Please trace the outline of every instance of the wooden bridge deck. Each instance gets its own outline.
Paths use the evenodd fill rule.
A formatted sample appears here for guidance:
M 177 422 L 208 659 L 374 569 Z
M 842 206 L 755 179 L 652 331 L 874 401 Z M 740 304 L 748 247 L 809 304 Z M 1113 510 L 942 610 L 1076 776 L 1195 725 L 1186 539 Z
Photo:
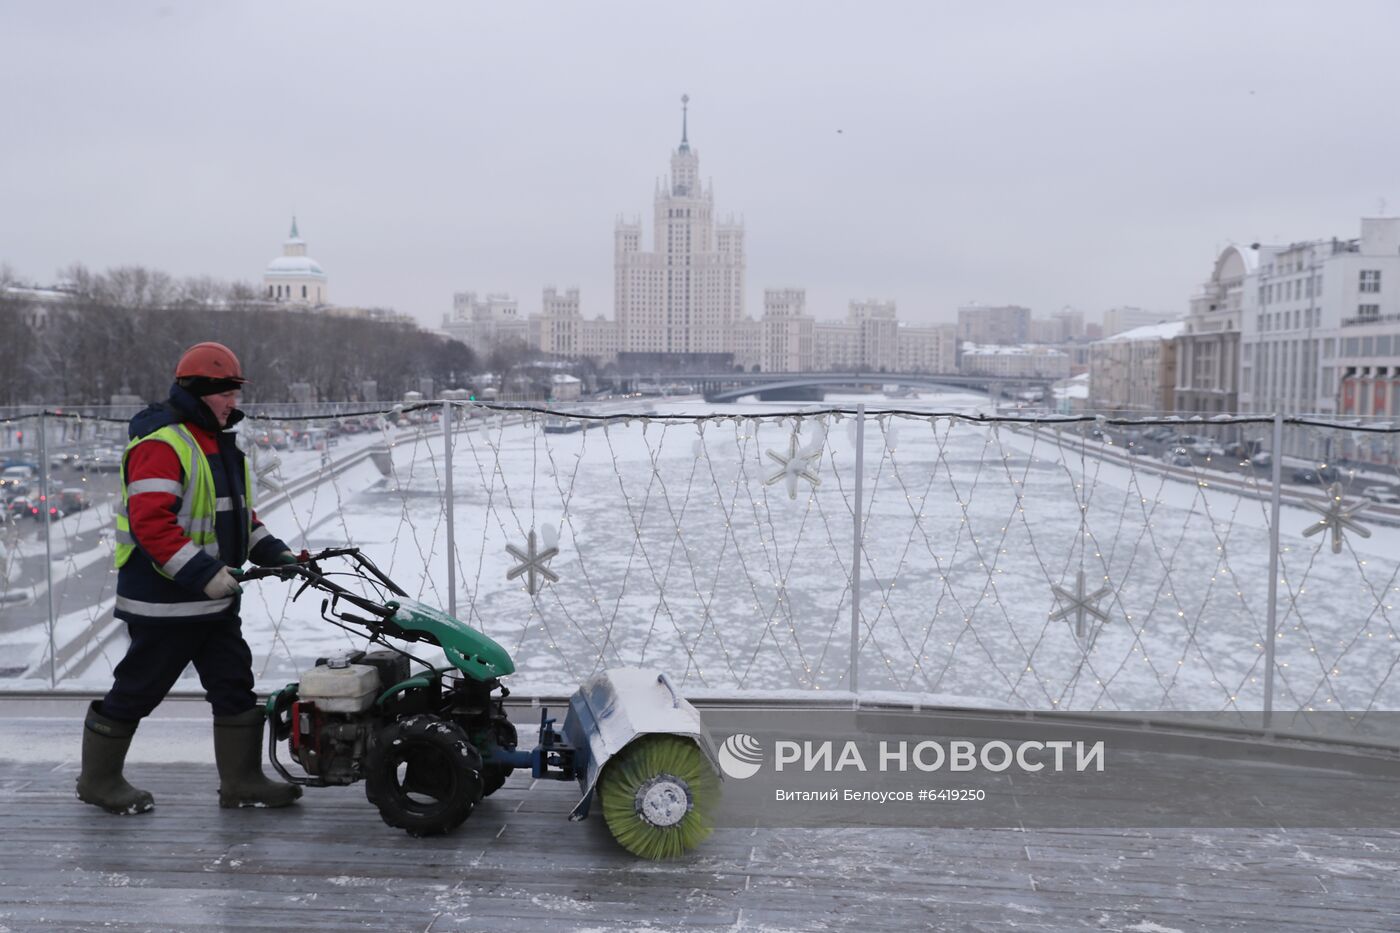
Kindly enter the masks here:
M 158 798 L 153 814 L 116 818 L 79 803 L 73 795 L 83 704 L 76 699 L 8 700 L 0 708 L 0 931 L 221 931 L 686 930 L 950 930 L 995 931 L 1396 930 L 1400 924 L 1400 834 L 1392 829 L 1309 830 L 901 829 L 721 829 L 693 856 L 670 864 L 639 861 L 616 847 L 599 819 L 567 823 L 574 787 L 515 777 L 450 837 L 418 840 L 384 826 L 359 787 L 311 790 L 296 807 L 282 811 L 218 809 L 204 705 L 170 700 L 137 736 L 127 773 Z

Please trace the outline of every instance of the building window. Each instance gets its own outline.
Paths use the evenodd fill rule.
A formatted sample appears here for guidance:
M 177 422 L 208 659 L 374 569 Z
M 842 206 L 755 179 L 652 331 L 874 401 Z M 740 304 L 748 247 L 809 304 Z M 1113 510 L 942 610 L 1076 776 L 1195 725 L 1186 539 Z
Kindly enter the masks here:
M 1379 316 L 1379 304 L 1363 304 L 1358 306 L 1358 317 L 1363 320 L 1376 320 Z
M 1360 280 L 1359 291 L 1363 293 L 1380 293 L 1380 284 L 1381 270 L 1360 270 Z

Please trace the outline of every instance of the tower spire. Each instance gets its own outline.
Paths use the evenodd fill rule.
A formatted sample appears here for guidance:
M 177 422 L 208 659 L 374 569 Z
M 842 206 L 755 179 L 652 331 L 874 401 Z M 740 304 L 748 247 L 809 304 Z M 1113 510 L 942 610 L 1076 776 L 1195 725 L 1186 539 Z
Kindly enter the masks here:
M 297 225 L 296 217 L 294 213 L 292 220 L 290 235 L 290 238 L 294 239 L 299 238 L 299 234 Z
M 680 151 L 688 151 L 688 104 L 689 98 L 688 94 L 683 94 L 681 99 L 683 107 L 683 123 L 682 138 L 680 146 Z

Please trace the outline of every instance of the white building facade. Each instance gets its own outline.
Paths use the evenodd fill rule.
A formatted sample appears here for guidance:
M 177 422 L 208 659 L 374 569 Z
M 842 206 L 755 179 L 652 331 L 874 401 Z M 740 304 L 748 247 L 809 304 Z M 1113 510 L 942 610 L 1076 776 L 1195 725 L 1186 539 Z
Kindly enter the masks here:
M 958 308 L 957 336 L 959 340 L 976 344 L 1021 345 L 1031 339 L 1031 310 L 1021 306 L 992 306 L 970 305 Z
M 765 289 L 764 301 L 762 355 L 761 367 L 764 372 L 801 372 L 813 369 L 815 347 L 814 320 L 806 314 L 806 290 L 794 288 Z
M 1067 354 L 1052 346 L 1029 344 L 1017 346 L 983 345 L 964 343 L 961 348 L 961 360 L 960 371 L 964 374 L 1061 380 L 1070 376 L 1070 359 Z
M 685 111 L 680 145 L 671 155 L 671 175 L 657 186 L 654 196 L 654 238 L 651 252 L 641 251 L 641 222 L 618 222 L 615 229 L 615 280 L 614 313 L 622 352 L 653 353 L 737 353 L 735 327 L 744 317 L 745 262 L 743 224 L 715 221 L 713 186 L 699 181 L 699 153 L 690 147 Z
M 1191 300 L 1190 311 L 1177 342 L 1174 402 L 1177 411 L 1206 414 L 1233 413 L 1239 411 L 1241 332 L 1245 311 L 1247 286 L 1258 255 L 1252 250 L 1230 245 L 1217 258 L 1210 278 Z
M 1396 343 L 1400 336 L 1400 218 L 1362 218 L 1360 238 L 1352 240 L 1317 240 L 1281 247 L 1259 246 L 1256 267 L 1245 288 L 1241 351 L 1240 407 L 1243 412 L 1336 415 L 1393 413 L 1395 406 L 1388 384 L 1400 364 Z
M 1178 321 L 1137 328 L 1094 342 L 1090 350 L 1089 387 L 1089 408 L 1096 411 L 1153 414 L 1173 411 L 1176 370 L 1176 339 L 1184 329 L 1186 323 Z
M 1104 338 L 1142 327 L 1178 320 L 1182 317 L 1180 311 L 1156 311 L 1130 306 L 1121 306 L 1108 309 L 1104 312 L 1103 318 L 1102 333 Z
M 270 300 L 315 306 L 329 304 L 328 277 L 320 265 L 307 254 L 307 242 L 299 235 L 297 219 L 293 217 L 288 239 L 284 241 L 282 255 L 273 259 L 266 267 L 263 275 L 264 297 Z
M 530 322 L 520 316 L 517 301 L 505 293 L 490 293 L 480 298 L 475 291 L 454 293 L 453 312 L 444 318 L 442 329 L 448 336 L 485 353 L 503 344 L 522 342 L 533 347 L 539 347 L 542 329 L 541 322 L 537 320 L 532 327 Z

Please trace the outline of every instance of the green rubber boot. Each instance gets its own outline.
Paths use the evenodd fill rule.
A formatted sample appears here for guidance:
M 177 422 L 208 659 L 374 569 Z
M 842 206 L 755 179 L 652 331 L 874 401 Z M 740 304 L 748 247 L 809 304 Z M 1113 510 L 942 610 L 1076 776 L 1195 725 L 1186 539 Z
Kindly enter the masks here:
M 297 785 L 269 780 L 261 770 L 265 714 L 262 707 L 255 707 L 245 713 L 229 717 L 214 717 L 214 746 L 217 769 L 220 777 L 219 802 L 223 808 L 252 807 L 285 807 L 300 798 L 303 789 Z
M 114 814 L 125 815 L 144 813 L 153 809 L 154 803 L 152 794 L 131 786 L 122 776 L 124 761 L 138 724 L 109 719 L 99 712 L 100 701 L 92 701 L 86 718 L 83 737 L 81 772 L 77 780 L 77 795 L 79 799 Z

